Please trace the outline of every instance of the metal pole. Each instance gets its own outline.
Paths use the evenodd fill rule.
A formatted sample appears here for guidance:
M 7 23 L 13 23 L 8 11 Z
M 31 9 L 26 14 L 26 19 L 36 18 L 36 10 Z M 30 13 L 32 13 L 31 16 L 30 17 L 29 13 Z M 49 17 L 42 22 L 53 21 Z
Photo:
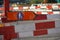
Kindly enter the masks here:
M 7 12 L 9 11 L 9 0 L 4 0 L 4 8 L 5 16 L 7 16 Z

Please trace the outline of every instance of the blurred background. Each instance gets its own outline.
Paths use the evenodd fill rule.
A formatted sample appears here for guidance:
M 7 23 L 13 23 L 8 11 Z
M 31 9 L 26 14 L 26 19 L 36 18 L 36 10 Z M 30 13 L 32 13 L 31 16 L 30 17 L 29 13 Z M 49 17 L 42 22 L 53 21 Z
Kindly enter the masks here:
M 45 1 L 47 3 L 60 3 L 60 0 L 10 0 L 10 4 L 12 5 L 16 5 L 15 4 L 26 6 L 25 5 L 37 4 L 42 3 Z M 3 0 L 0 0 L 0 6 L 3 5 Z

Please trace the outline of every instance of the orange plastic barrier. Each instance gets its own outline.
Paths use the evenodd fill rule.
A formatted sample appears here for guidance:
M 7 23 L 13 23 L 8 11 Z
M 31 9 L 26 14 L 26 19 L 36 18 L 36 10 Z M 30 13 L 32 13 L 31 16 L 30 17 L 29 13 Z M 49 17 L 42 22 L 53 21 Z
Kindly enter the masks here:
M 23 20 L 33 20 L 36 15 L 31 11 L 27 11 L 23 12 L 24 17 L 23 15 Z
M 17 20 L 17 16 L 16 18 L 18 12 L 8 12 L 7 16 L 7 20 L 13 20 L 11 21 L 16 20 Z

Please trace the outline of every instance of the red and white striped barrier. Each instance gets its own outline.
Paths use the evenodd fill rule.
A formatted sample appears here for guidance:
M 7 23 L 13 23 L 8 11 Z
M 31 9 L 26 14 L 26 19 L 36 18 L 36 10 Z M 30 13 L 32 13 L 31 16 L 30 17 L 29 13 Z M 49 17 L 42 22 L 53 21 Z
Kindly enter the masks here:
M 17 36 L 20 38 L 20 37 L 34 37 L 34 36 L 49 35 L 50 34 L 60 33 L 60 29 L 59 28 L 60 28 L 60 20 L 58 21 L 55 20 L 55 21 L 50 21 L 50 22 L 38 22 L 38 23 L 31 22 L 31 23 L 21 23 L 19 24 L 17 23 L 17 25 L 16 24 L 5 23 L 5 27 L 0 27 L 0 33 L 1 35 L 4 35 L 4 40 L 10 40 L 14 38 L 17 38 Z M 52 20 L 52 19 L 60 19 L 60 15 L 59 14 L 60 14 L 60 12 L 59 11 L 53 11 L 53 12 L 52 11 L 49 11 L 49 12 L 36 12 L 36 10 L 35 11 L 33 10 L 35 12 L 35 14 L 32 14 L 36 18 L 34 20 Z M 34 8 L 31 8 L 31 7 L 33 7 L 32 5 L 30 8 L 29 7 L 14 7 L 14 8 L 12 7 L 10 8 L 10 10 L 23 10 L 23 9 L 27 9 L 28 10 L 28 9 L 39 9 L 39 8 L 44 8 L 50 10 L 50 9 L 60 9 L 60 5 L 37 5 L 37 6 L 34 6 Z M 41 15 L 41 14 L 47 14 L 47 15 Z M 14 25 L 14 26 L 11 26 L 11 25 Z M 51 14 L 50 16 L 49 14 Z M 5 21 L 5 19 L 3 19 Z M 37 10 L 40 11 L 40 10 Z M 52 15 L 55 14 L 55 15 Z M 6 21 L 7 22 L 7 20 Z M 1 10 L 1 9 L 0 9 Z M 3 10 L 3 9 L 2 9 Z M 31 10 L 30 10 L 31 11 Z M 1 14 L 0 14 L 1 15 Z M 33 19 L 32 19 L 33 20 Z
M 31 31 L 36 30 L 45 29 L 56 28 L 60 28 L 60 23 L 59 25 L 60 21 L 50 21 L 52 22 L 47 22 L 35 23 L 28 23 L 15 25 L 15 32 L 19 32 L 24 31 L 22 32 L 27 31 Z
M 46 35 L 53 34 L 60 33 L 60 29 L 50 29 L 46 30 L 42 30 L 34 31 L 23 32 L 19 32 L 19 36 L 20 38 L 23 37 L 32 37 L 37 36 Z
M 0 29 L 0 34 L 4 34 L 4 39 L 9 40 L 7 39 L 17 38 L 18 35 L 19 38 L 24 37 L 32 37 L 37 36 L 46 35 L 53 34 L 60 33 L 60 28 L 59 30 L 60 26 L 60 21 L 50 21 L 52 22 L 47 22 L 35 23 L 29 23 L 25 24 L 27 23 L 23 24 L 20 24 L 12 26 L 8 26 L 2 27 Z
M 30 6 L 24 7 L 20 6 L 22 7 L 13 7 L 10 9 L 17 10 L 21 10 L 28 9 L 26 10 L 31 9 L 40 9 L 44 8 L 48 10 L 53 9 L 60 9 L 60 5 L 36 5 L 38 6 L 34 6 L 28 7 Z
M 37 9 L 44 8 L 49 10 L 52 9 L 60 9 L 60 4 L 49 4 L 45 5 L 41 4 L 37 4 L 37 5 L 28 6 L 24 7 L 22 6 L 14 7 L 10 7 L 10 10 L 14 9 L 12 10 L 18 10 L 29 9 Z M 0 10 L 4 10 L 3 6 L 2 8 L 1 6 Z
M 31 8 L 36 9 L 34 8 L 38 9 L 41 8 L 52 9 L 59 9 L 60 8 L 60 4 L 33 4 L 32 3 Z
M 40 9 L 44 8 L 48 10 L 53 9 L 60 9 L 60 5 L 36 5 L 38 6 L 35 5 L 34 7 L 34 5 L 30 7 L 28 6 L 25 7 L 21 6 L 17 7 L 13 7 L 10 9 L 17 10 L 21 10 L 28 9 L 26 10 L 31 9 Z
M 39 12 L 40 11 L 36 12 L 35 10 L 35 14 L 60 14 L 60 11 L 49 11 L 47 12 L 48 11 L 42 12 L 41 11 Z
M 4 35 L 4 39 L 13 39 L 13 38 L 16 38 L 18 37 L 21 38 L 21 37 L 34 37 L 34 36 L 49 35 L 49 34 L 56 34 L 56 33 L 60 33 L 60 29 L 59 28 L 53 28 L 53 29 L 43 29 L 43 30 L 40 29 L 41 30 L 25 31 L 25 32 L 18 32 L 18 33 L 14 33 L 14 31 L 11 30 L 13 28 L 13 26 L 10 27 L 8 26 L 8 27 L 5 27 L 5 30 L 3 28 L 2 31 L 0 31 L 0 32 L 3 32 Z M 9 28 L 7 29 L 7 28 Z M 0 29 L 1 30 L 1 29 Z M 3 30 L 4 30 L 4 31 Z M 5 33 L 4 33 L 5 32 Z

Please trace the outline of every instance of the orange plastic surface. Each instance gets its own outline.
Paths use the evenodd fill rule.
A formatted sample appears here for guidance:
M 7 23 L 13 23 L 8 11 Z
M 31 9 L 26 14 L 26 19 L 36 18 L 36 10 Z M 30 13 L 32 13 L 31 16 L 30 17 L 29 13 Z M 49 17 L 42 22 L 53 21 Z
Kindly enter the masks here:
M 8 12 L 7 16 L 7 20 L 13 20 L 11 21 L 17 20 L 17 13 L 19 12 Z
M 23 13 L 23 18 L 21 19 L 26 20 L 33 20 L 35 16 L 36 15 L 32 12 L 30 11 L 21 12 Z M 8 12 L 7 17 L 8 20 L 11 20 L 14 21 L 19 19 L 17 18 L 18 12 Z
M 23 16 L 23 20 L 33 20 L 35 16 L 35 14 L 31 11 L 25 11 L 24 13 L 23 11 L 24 18 Z

